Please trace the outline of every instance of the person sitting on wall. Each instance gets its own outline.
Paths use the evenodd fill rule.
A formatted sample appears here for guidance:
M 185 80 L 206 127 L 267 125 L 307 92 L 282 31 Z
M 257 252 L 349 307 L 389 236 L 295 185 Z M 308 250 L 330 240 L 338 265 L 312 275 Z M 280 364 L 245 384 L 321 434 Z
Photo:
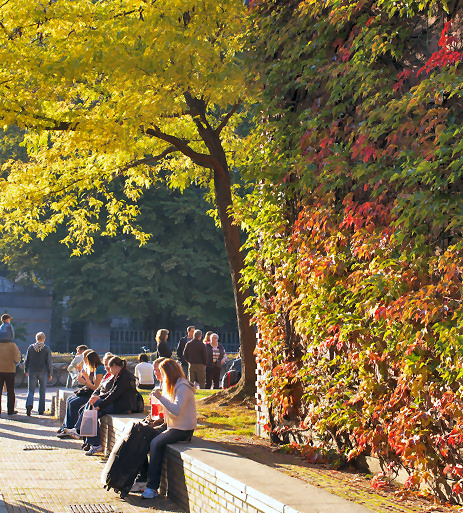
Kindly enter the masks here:
M 79 345 L 76 349 L 76 354 L 75 356 L 67 368 L 69 374 L 67 382 L 67 388 L 71 388 L 79 386 L 79 384 L 77 380 L 79 373 L 77 366 L 83 362 L 83 353 L 89 348 L 85 345 Z
M 158 490 L 160 483 L 163 458 L 166 445 L 182 441 L 190 440 L 197 425 L 197 416 L 193 385 L 187 381 L 180 365 L 172 359 L 164 359 L 159 363 L 162 385 L 162 391 L 157 389 L 153 390 L 153 395 L 160 401 L 164 408 L 165 423 L 162 427 L 163 431 L 152 440 L 149 454 L 150 460 L 147 475 L 147 486 L 142 495 L 142 499 L 151 499 L 159 495 Z

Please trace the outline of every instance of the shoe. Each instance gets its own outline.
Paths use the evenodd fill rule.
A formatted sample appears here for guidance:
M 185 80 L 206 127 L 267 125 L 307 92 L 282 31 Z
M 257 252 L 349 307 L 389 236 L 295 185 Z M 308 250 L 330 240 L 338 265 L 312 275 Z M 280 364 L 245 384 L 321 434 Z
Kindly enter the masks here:
M 62 439 L 67 439 L 74 438 L 71 435 L 64 432 L 63 432 L 56 434 L 57 438 Z
M 77 439 L 81 438 L 80 434 L 74 428 L 68 429 L 70 428 L 64 428 L 64 433 L 72 437 Z
M 156 490 L 150 488 L 146 488 L 144 492 L 142 493 L 141 497 L 144 499 L 152 499 L 159 496 L 159 492 Z
M 98 446 L 91 446 L 91 447 L 86 453 L 85 451 L 85 455 L 90 456 L 92 456 L 98 453 L 102 453 L 103 451 L 102 446 L 100 445 Z
M 26 410 L 27 416 L 31 416 L 32 406 L 33 405 L 26 405 Z
M 19 412 L 15 410 L 15 411 L 12 412 L 7 414 L 9 416 L 10 416 L 14 415 L 18 413 Z
M 41 413 L 39 410 L 38 414 L 40 415 L 44 415 L 45 413 L 42 411 Z
M 91 447 L 91 445 L 87 443 L 83 443 L 82 445 L 82 449 L 85 451 L 88 451 Z
M 60 427 L 57 431 L 57 434 L 60 434 L 65 432 L 64 429 L 64 427 Z

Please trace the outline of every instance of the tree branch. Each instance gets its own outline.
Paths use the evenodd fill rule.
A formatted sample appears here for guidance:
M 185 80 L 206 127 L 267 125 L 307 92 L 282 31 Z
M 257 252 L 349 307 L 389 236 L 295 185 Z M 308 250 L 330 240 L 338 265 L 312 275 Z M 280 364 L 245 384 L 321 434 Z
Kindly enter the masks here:
M 217 160 L 210 156 L 210 155 L 197 152 L 189 146 L 187 141 L 181 139 L 162 132 L 158 127 L 152 127 L 144 130 L 145 134 L 165 141 L 176 147 L 176 149 L 188 157 L 195 163 L 206 168 L 214 169 L 218 164 Z
M 231 117 L 235 114 L 242 102 L 241 98 L 232 108 L 223 118 L 219 125 L 215 130 L 216 135 L 220 135 L 220 134 L 222 130 L 228 123 Z
M 120 172 L 124 172 L 130 169 L 139 165 L 149 165 L 153 162 L 158 162 L 164 158 L 171 153 L 175 152 L 180 150 L 174 146 L 170 146 L 158 155 L 154 156 L 147 157 L 142 159 L 135 160 L 125 165 L 124 167 L 120 168 Z

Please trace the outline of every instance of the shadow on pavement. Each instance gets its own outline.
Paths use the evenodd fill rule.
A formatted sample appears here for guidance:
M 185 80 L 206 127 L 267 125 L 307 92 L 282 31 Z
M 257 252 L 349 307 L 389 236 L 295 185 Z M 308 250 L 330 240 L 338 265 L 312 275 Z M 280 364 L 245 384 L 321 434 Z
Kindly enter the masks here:
M 43 422 L 52 422 L 52 418 L 43 420 L 39 418 L 35 419 L 32 417 L 25 417 L 23 421 L 20 417 L 15 417 L 14 421 L 0 422 L 0 434 L 3 438 L 21 441 L 31 444 L 41 444 L 59 448 L 75 450 L 81 450 L 81 444 L 76 440 L 61 440 L 55 437 L 57 431 L 54 426 L 44 425 Z M 20 423 L 24 425 L 17 425 Z
M 18 501 L 18 504 L 21 505 L 21 511 L 23 507 L 24 508 L 28 508 L 23 511 L 38 513 L 56 513 L 51 510 L 35 505 L 29 502 L 23 501 Z M 6 502 L 5 504 L 7 507 L 7 512 L 8 510 L 8 505 Z

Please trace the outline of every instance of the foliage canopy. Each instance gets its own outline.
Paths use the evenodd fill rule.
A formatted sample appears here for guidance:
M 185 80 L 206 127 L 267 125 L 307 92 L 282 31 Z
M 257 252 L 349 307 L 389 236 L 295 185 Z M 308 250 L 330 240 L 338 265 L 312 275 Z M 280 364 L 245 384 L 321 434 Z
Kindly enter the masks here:
M 227 0 L 223 2 L 174 0 L 167 2 L 128 0 L 60 0 L 44 3 L 39 0 L 6 0 L 0 8 L 0 117 L 6 126 L 16 125 L 27 130 L 28 162 L 10 161 L 4 167 L 6 179 L 1 183 L 0 216 L 2 228 L 27 239 L 32 232 L 43 238 L 63 223 L 68 231 L 63 242 L 72 246 L 77 254 L 90 251 L 96 232 L 114 237 L 120 228 L 143 243 L 150 237 L 136 223 L 138 198 L 156 181 L 161 164 L 171 185 L 182 189 L 191 182 L 208 187 L 213 191 L 230 267 L 245 367 L 249 370 L 246 382 L 253 389 L 255 335 L 244 308 L 244 301 L 248 294 L 238 286 L 243 266 L 239 229 L 233 222 L 231 211 L 233 205 L 231 172 L 241 162 L 240 143 L 235 126 L 240 122 L 244 77 L 241 55 L 243 40 L 245 7 L 238 2 Z M 123 182 L 124 197 L 118 196 L 114 181 Z

